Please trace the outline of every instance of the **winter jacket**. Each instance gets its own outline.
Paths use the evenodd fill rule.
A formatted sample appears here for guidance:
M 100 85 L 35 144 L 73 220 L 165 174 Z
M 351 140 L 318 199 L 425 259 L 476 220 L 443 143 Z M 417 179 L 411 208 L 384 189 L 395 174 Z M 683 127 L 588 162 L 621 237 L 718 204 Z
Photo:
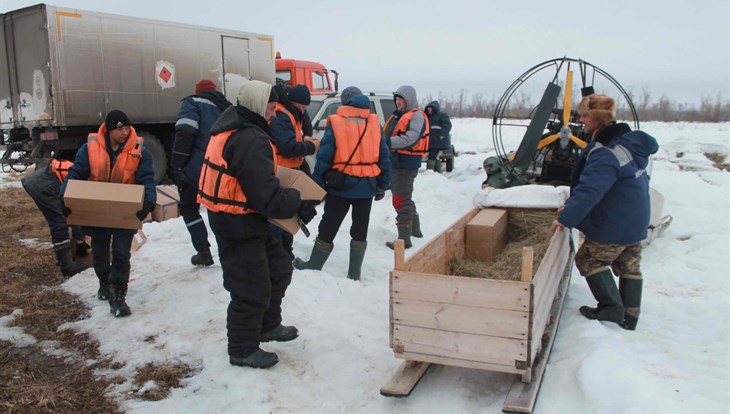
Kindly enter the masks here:
M 135 182 L 144 186 L 144 200 L 155 204 L 157 195 L 156 188 L 155 177 L 152 157 L 143 145 L 141 149 L 141 158 L 134 176 Z M 60 193 L 62 197 L 69 180 L 89 180 L 91 176 L 91 170 L 89 156 L 88 143 L 85 143 L 77 152 L 74 163 L 70 168 L 67 176 L 61 187 Z M 110 168 L 113 169 L 118 156 L 121 154 L 125 146 L 121 145 L 116 151 L 112 149 L 108 132 L 105 131 L 103 135 L 109 161 Z
M 232 130 L 236 130 L 228 139 L 223 149 L 223 157 L 229 168 L 229 172 L 237 178 L 246 197 L 246 204 L 259 214 L 236 214 L 208 212 L 217 215 L 218 223 L 225 223 L 224 228 L 228 228 L 240 238 L 264 237 L 268 225 L 267 218 L 285 219 L 295 216 L 301 203 L 299 191 L 292 189 L 283 189 L 274 172 L 274 153 L 270 144 L 271 136 L 270 127 L 262 116 L 242 106 L 233 106 L 224 111 L 211 129 L 212 135 Z
M 184 181 L 197 185 L 204 155 L 211 136 L 210 129 L 222 112 L 231 105 L 220 92 L 213 90 L 207 90 L 199 94 L 189 96 L 183 99 L 175 128 L 175 137 L 171 160 L 172 167 L 176 170 L 177 178 Z
M 365 178 L 346 176 L 345 183 L 345 191 L 326 190 L 330 193 L 341 197 L 353 199 L 358 198 L 370 198 L 374 197 L 376 190 L 387 190 L 390 185 L 391 165 L 389 149 L 385 138 L 377 125 L 381 136 L 378 165 L 381 171 L 377 177 L 369 177 Z M 332 168 L 337 139 L 343 139 L 334 135 L 332 125 L 328 125 L 321 141 L 321 145 L 317 155 L 317 160 L 312 176 L 313 180 L 323 187 L 325 175 Z M 345 105 L 363 109 L 370 109 L 369 99 L 364 95 L 360 94 L 354 96 L 347 101 Z
M 311 155 L 315 153 L 316 147 L 313 142 L 303 141 L 297 139 L 298 136 L 309 136 L 304 132 L 305 113 L 300 112 L 286 97 L 285 93 L 280 93 L 278 104 L 289 112 L 277 111 L 276 116 L 271 123 L 271 130 L 275 145 L 281 157 L 292 159 L 302 158 L 307 155 Z M 310 131 L 306 131 L 311 133 L 311 119 L 308 124 Z M 289 114 L 295 119 L 293 124 Z M 282 162 L 281 165 L 287 166 L 287 162 Z M 298 162 L 301 166 L 303 159 Z
M 416 145 L 421 138 L 427 132 L 427 120 L 421 111 L 414 114 L 405 133 L 395 136 L 391 136 L 396 125 L 401 117 L 416 107 L 418 102 L 415 89 L 410 86 L 401 86 L 395 94 L 404 98 L 406 102 L 406 108 L 402 111 L 396 110 L 386 123 L 386 128 L 384 132 L 388 145 L 391 150 L 402 149 L 407 149 Z M 394 169 L 417 169 L 421 166 L 423 157 L 416 155 L 409 155 L 393 152 L 391 152 L 391 167 Z
M 438 149 L 442 150 L 449 149 L 451 144 L 451 139 L 450 132 L 452 125 L 448 114 L 440 110 L 440 105 L 438 101 L 432 101 L 427 106 L 425 112 L 428 114 L 427 108 L 432 107 L 432 113 L 428 115 L 430 128 L 429 137 L 429 149 Z
M 564 209 L 558 217 L 558 221 L 567 228 L 577 228 L 583 232 L 588 239 L 603 244 L 635 244 L 646 238 L 650 218 L 649 179 L 646 169 L 649 156 L 657 152 L 658 145 L 655 139 L 642 131 L 631 131 L 628 125 L 622 124 L 610 124 L 597 132 L 593 140 L 586 148 L 576 170 L 570 198 L 566 201 Z

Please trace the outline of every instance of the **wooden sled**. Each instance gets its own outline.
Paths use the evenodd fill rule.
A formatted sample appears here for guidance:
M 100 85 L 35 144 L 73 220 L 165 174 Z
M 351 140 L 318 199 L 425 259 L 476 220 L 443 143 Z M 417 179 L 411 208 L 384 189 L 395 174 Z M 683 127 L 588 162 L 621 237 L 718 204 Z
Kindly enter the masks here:
M 475 208 L 458 220 L 453 225 L 416 252 L 406 262 L 403 241 L 397 240 L 395 246 L 395 268 L 390 274 L 390 344 L 396 356 L 405 360 L 390 380 L 380 391 L 383 396 L 407 397 L 432 364 L 481 369 L 518 375 L 503 405 L 503 412 L 531 413 L 533 409 L 555 336 L 572 268 L 572 254 L 568 231 L 558 232 L 552 236 L 548 249 L 533 276 L 531 248 L 523 252 L 522 275 L 518 281 L 471 278 L 450 275 L 450 259 L 463 257 L 465 250 L 465 224 L 478 213 L 479 209 Z

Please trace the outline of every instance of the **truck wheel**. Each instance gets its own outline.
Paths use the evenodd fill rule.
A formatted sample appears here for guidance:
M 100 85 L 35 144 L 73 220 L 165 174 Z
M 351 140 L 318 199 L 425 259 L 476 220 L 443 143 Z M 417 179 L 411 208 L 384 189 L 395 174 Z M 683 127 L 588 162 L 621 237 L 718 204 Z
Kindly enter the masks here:
M 450 153 L 448 157 L 445 162 L 446 166 L 446 171 L 448 172 L 452 172 L 454 165 L 455 150 L 454 145 L 450 146 Z
M 167 157 L 163 146 L 155 136 L 148 132 L 139 132 L 138 135 L 144 139 L 144 146 L 151 156 L 153 160 L 153 166 L 155 178 L 155 183 L 158 184 L 163 180 L 166 174 L 167 164 Z

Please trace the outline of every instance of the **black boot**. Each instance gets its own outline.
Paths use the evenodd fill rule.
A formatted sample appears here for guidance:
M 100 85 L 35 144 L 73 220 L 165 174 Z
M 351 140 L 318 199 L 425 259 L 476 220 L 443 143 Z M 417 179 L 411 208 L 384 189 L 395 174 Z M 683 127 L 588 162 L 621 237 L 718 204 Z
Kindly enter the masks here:
M 99 288 L 97 292 L 97 300 L 108 301 L 109 295 L 109 275 L 107 274 L 101 275 L 97 274 L 99 281 Z
M 424 236 L 423 235 L 420 228 L 420 218 L 418 214 L 417 213 L 414 217 L 411 228 L 411 235 L 414 237 L 418 238 L 422 238 Z
M 643 282 L 643 279 L 632 279 L 621 277 L 619 280 L 619 291 L 625 308 L 624 321 L 621 325 L 624 329 L 631 330 L 635 330 L 638 322 L 640 311 Z
M 57 263 L 60 266 L 63 276 L 70 277 L 88 268 L 88 264 L 73 261 L 70 243 L 66 243 L 54 247 L 54 251 Z
M 110 312 L 116 317 L 122 317 L 130 315 L 131 311 L 129 307 L 125 302 L 127 290 L 127 285 L 125 284 L 109 283 L 109 296 Z
M 613 276 L 610 270 L 606 269 L 598 273 L 585 277 L 591 291 L 598 302 L 598 306 L 594 308 L 586 306 L 582 306 L 579 310 L 582 315 L 589 319 L 596 320 L 610 321 L 619 324 L 623 323 L 624 315 L 624 306 Z
M 205 249 L 207 250 L 196 252 L 198 253 L 191 257 L 191 264 L 195 266 L 202 266 L 206 267 L 208 266 L 212 266 L 214 263 L 210 249 Z
M 273 341 L 278 342 L 287 342 L 296 339 L 298 336 L 298 331 L 296 327 L 290 326 L 285 326 L 281 324 L 272 329 L 266 332 L 261 333 L 260 342 L 269 342 Z
M 410 222 L 408 223 L 397 223 L 398 239 L 404 240 L 405 248 L 409 248 L 412 247 L 411 237 L 412 231 L 412 226 Z M 386 242 L 386 246 L 394 250 L 394 242 Z
M 257 368 L 268 368 L 278 363 L 278 357 L 276 353 L 263 351 L 261 348 L 259 348 L 251 354 L 245 357 L 238 357 L 230 356 L 229 359 L 230 364 L 236 366 L 242 366 Z
M 292 265 L 297 269 L 302 270 L 306 269 L 321 270 L 332 251 L 334 247 L 333 243 L 327 243 L 317 238 L 315 241 L 309 260 L 305 261 L 299 258 L 295 258 Z
M 367 241 L 361 241 L 351 240 L 350 249 L 349 262 L 348 273 L 347 278 L 357 281 L 360 280 L 361 272 L 361 268 L 363 263 L 366 250 L 367 246 Z

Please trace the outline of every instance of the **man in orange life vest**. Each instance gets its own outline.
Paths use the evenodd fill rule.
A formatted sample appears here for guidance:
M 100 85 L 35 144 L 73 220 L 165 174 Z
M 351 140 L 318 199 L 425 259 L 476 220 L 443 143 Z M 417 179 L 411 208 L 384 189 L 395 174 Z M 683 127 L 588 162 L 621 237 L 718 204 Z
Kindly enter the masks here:
M 378 115 L 370 113 L 370 101 L 357 87 L 351 86 L 341 92 L 341 101 L 343 105 L 338 108 L 336 113 L 328 118 L 328 126 L 323 136 L 321 147 L 317 154 L 317 160 L 312 179 L 327 190 L 324 213 L 309 261 L 296 258 L 293 264 L 298 269 L 308 269 L 321 270 L 334 247 L 333 241 L 345 217 L 352 205 L 352 224 L 350 230 L 351 239 L 348 278 L 359 281 L 367 243 L 367 237 L 372 201 L 383 199 L 384 191 L 390 186 L 390 155 L 388 146 L 380 127 Z M 335 185 L 326 178 L 330 171 L 337 171 L 345 174 L 340 186 Z
M 423 237 L 420 227 L 420 220 L 412 196 L 415 178 L 421 165 L 424 154 L 428 153 L 429 141 L 429 127 L 428 118 L 425 113 L 418 108 L 416 92 L 412 86 L 404 85 L 397 89 L 394 95 L 396 110 L 386 122 L 384 130 L 391 152 L 392 174 L 391 182 L 392 202 L 397 213 L 396 222 L 398 233 L 398 239 L 404 240 L 406 248 L 412 247 L 411 237 Z M 393 248 L 393 242 L 385 242 L 388 247 Z
M 278 162 L 268 121 L 273 118 L 277 97 L 270 84 L 258 81 L 249 81 L 242 86 L 238 99 L 239 104 L 225 110 L 211 128 L 211 139 L 206 152 L 200 177 L 198 201 L 207 208 L 210 226 L 216 238 L 223 275 L 224 288 L 230 292 L 231 299 L 227 312 L 227 329 L 229 361 L 232 365 L 267 368 L 279 362 L 276 353 L 263 351 L 259 343 L 273 341 L 285 342 L 297 338 L 299 332 L 295 327 L 282 325 L 281 304 L 292 275 L 291 259 L 282 246 L 281 237 L 270 229 L 268 218 L 290 218 L 297 215 L 306 223 L 317 214 L 313 202 L 301 200 L 298 190 L 282 188 L 276 174 Z
M 43 215 L 50 229 L 52 243 L 56 258 L 57 264 L 61 269 L 63 276 L 70 277 L 88 268 L 85 263 L 76 262 L 72 260 L 71 243 L 68 236 L 68 227 L 59 195 L 61 186 L 73 162 L 54 158 L 46 168 L 39 169 L 21 181 L 23 187 L 33 200 Z M 86 256 L 88 246 L 84 241 L 84 235 L 79 226 L 71 226 L 72 235 L 76 242 L 77 256 Z
M 88 141 L 78 151 L 75 160 L 61 189 L 61 198 L 69 180 L 83 180 L 144 185 L 144 200 L 142 209 L 136 213 L 136 217 L 142 222 L 154 208 L 156 200 L 156 189 L 152 158 L 143 145 L 143 139 L 137 135 L 125 113 L 118 110 L 111 110 L 106 117 L 105 123 L 101 125 L 97 133 L 89 134 Z M 109 301 L 111 313 L 116 317 L 131 315 L 130 307 L 125 302 L 130 273 L 131 244 L 136 230 L 84 226 L 84 232 L 92 238 L 92 252 L 93 266 L 100 283 L 96 298 Z M 69 208 L 64 207 L 64 213 L 67 217 L 71 212 Z
M 274 88 L 277 93 L 278 99 L 275 109 L 276 114 L 271 123 L 271 130 L 275 145 L 277 158 L 280 166 L 304 171 L 307 175 L 311 175 L 310 168 L 304 157 L 313 154 L 319 149 L 320 140 L 309 136 L 305 136 L 303 130 L 307 107 L 311 102 L 311 95 L 305 84 L 287 88 L 282 85 L 278 85 Z M 293 260 L 293 235 L 275 227 L 272 231 L 279 232 L 285 249 Z

